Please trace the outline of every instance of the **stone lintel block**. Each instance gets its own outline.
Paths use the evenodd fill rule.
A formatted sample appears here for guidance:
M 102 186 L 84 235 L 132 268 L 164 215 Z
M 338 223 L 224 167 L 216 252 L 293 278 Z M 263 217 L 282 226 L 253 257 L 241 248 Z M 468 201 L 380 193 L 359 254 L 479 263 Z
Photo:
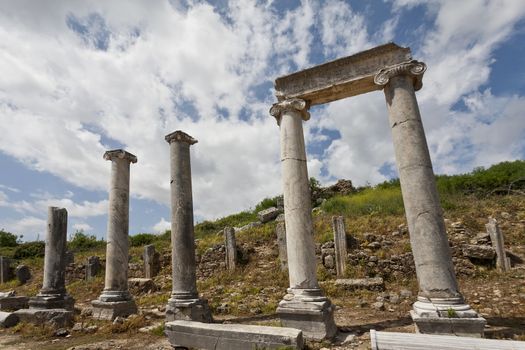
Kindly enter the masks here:
M 0 297 L 0 311 L 15 311 L 19 309 L 22 309 L 30 307 L 29 306 L 28 301 L 29 303 L 29 297 L 21 296 L 10 296 L 6 297 Z
M 302 330 L 305 338 L 317 340 L 330 339 L 335 336 L 337 329 L 334 319 L 334 308 L 329 300 L 314 302 L 303 302 L 296 300 L 288 301 L 282 299 L 277 309 L 277 313 L 284 327 L 296 328 Z
M 20 321 L 19 317 L 15 313 L 5 312 L 0 311 L 0 328 L 2 327 L 7 328 L 15 326 Z
M 66 294 L 39 294 L 34 297 L 30 298 L 28 303 L 30 308 L 41 309 L 65 309 L 70 311 L 74 311 L 74 306 L 75 300 L 70 296 Z
M 105 152 L 103 156 L 104 159 L 106 160 L 121 159 L 125 159 L 132 163 L 137 163 L 137 157 L 134 155 L 124 150 L 120 149 L 115 149 L 117 150 L 110 150 Z
M 481 317 L 466 318 L 430 317 L 422 317 L 412 310 L 410 313 L 415 325 L 417 333 L 430 334 L 452 335 L 478 338 L 483 337 L 486 320 Z
M 31 308 L 27 309 L 21 309 L 14 312 L 19 318 L 20 322 L 24 322 L 31 323 L 36 325 L 49 324 L 56 328 L 71 327 L 74 322 L 74 315 L 73 311 L 64 309 L 42 309 Z
M 166 323 L 165 328 L 165 332 L 168 337 L 170 344 L 175 348 L 180 347 L 204 349 L 225 350 L 266 349 L 281 349 L 283 348 L 302 349 L 304 344 L 302 332 L 298 329 L 238 324 L 213 324 L 179 320 Z
M 206 299 L 189 299 L 184 300 L 170 299 L 166 308 L 166 322 L 178 320 L 193 321 L 200 322 L 209 323 L 213 322 L 212 314 Z
M 93 300 L 91 303 L 93 310 L 92 316 L 94 319 L 107 320 L 114 320 L 117 316 L 125 317 L 129 316 L 138 312 L 138 310 L 134 300 L 130 300 L 111 302 L 106 302 L 98 300 Z
M 381 89 L 384 87 L 374 83 L 374 76 L 383 68 L 412 60 L 410 49 L 401 47 L 393 43 L 389 43 L 343 58 L 332 61 L 285 76 L 277 78 L 275 82 L 276 95 L 279 101 L 294 98 L 306 100 L 312 105 L 320 104 Z

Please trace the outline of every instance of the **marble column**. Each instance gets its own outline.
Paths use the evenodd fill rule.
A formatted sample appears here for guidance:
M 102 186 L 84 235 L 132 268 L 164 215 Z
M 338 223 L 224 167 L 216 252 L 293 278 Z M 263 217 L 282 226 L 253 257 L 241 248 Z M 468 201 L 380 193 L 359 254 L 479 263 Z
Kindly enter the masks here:
M 196 283 L 196 268 L 193 215 L 192 186 L 190 158 L 190 146 L 198 142 L 189 135 L 179 130 L 165 136 L 165 140 L 170 144 L 171 176 L 171 215 L 172 273 L 172 293 L 167 305 L 166 316 L 166 321 L 179 320 L 190 320 L 204 322 L 211 322 L 213 318 L 206 299 L 199 298 Z
M 422 76 L 426 69 L 426 64 L 416 61 L 410 61 L 383 69 L 376 75 L 375 82 L 384 87 L 396 159 L 408 226 L 419 286 L 418 298 L 411 313 L 418 330 L 423 333 L 446 333 L 482 335 L 485 322 L 466 302 L 459 291 L 446 232 L 443 215 L 422 122 L 415 94 L 422 86 Z
M 29 300 L 29 308 L 52 309 L 62 309 L 73 310 L 74 299 L 67 294 L 65 286 L 66 251 L 67 235 L 67 210 L 63 208 L 49 207 L 48 212 L 47 234 L 45 244 L 43 287 L 37 295 Z
M 306 337 L 316 339 L 331 338 L 337 330 L 333 316 L 333 307 L 329 299 L 325 297 L 319 286 L 316 275 L 316 261 L 312 219 L 310 191 L 302 122 L 309 119 L 306 101 L 298 99 L 291 99 L 274 104 L 270 110 L 270 114 L 275 117 L 280 128 L 280 135 L 283 191 L 288 264 L 290 287 L 277 309 L 283 326 L 302 329 Z
M 130 173 L 130 163 L 137 163 L 137 156 L 119 149 L 108 151 L 104 154 L 104 159 L 112 161 L 111 177 L 109 195 L 109 205 L 107 234 L 106 257 L 105 288 L 97 300 L 92 301 L 93 311 L 93 317 L 101 319 L 113 319 L 119 316 L 128 316 L 137 312 L 137 307 L 128 289 L 128 270 L 129 248 L 128 236 L 129 224 L 129 195 Z

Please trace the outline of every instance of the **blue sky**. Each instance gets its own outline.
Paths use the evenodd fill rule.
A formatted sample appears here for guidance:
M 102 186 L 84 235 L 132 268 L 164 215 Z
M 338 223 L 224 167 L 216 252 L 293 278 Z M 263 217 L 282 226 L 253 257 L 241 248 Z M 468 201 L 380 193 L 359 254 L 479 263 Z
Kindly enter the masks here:
M 138 163 L 131 166 L 130 234 L 164 231 L 169 225 L 169 148 L 163 136 L 180 128 L 200 141 L 192 149 L 194 207 L 197 220 L 212 219 L 252 207 L 264 197 L 280 194 L 279 129 L 268 111 L 274 100 L 273 81 L 279 76 L 392 41 L 412 49 L 413 57 L 427 64 L 423 88 L 417 95 L 436 173 L 455 174 L 507 160 L 525 159 L 525 69 L 521 61 L 525 53 L 525 5 L 522 1 L 390 0 L 352 1 L 333 0 L 229 1 L 48 1 L 44 2 L 4 0 L 0 2 L 0 182 L 0 227 L 31 240 L 45 235 L 46 207 L 52 205 L 69 209 L 69 235 L 79 230 L 105 237 L 110 164 L 101 157 L 107 149 L 123 148 L 138 156 Z M 385 103 L 382 91 L 311 108 L 312 119 L 305 123 L 309 173 L 326 185 L 340 178 L 351 179 L 356 185 L 375 184 L 397 175 Z

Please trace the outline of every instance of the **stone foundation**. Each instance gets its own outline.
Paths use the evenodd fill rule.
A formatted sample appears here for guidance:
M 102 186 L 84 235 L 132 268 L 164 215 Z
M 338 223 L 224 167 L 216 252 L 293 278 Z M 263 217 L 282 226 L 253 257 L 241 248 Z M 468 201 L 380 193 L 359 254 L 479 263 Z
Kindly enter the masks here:
M 411 316 L 415 324 L 417 334 L 418 333 L 429 334 L 452 335 L 470 337 L 476 337 L 480 338 L 483 337 L 486 321 L 484 318 L 480 317 L 471 318 L 425 317 L 418 316 L 415 311 L 411 311 Z
M 74 304 L 75 300 L 70 296 L 66 294 L 56 294 L 58 295 L 50 294 L 38 294 L 37 296 L 30 298 L 28 303 L 30 308 L 41 309 L 63 309 L 71 311 L 75 310 L 74 309 Z
M 208 304 L 207 300 L 203 299 L 180 300 L 176 300 L 170 299 L 166 308 L 166 321 L 182 320 L 203 322 L 208 323 L 213 322 L 211 311 Z
M 25 322 L 35 324 L 37 325 L 48 324 L 56 328 L 71 327 L 74 322 L 74 316 L 73 311 L 62 309 L 21 309 L 14 312 L 17 315 L 21 322 Z
M 0 297 L 0 311 L 14 311 L 20 309 L 28 308 L 28 304 L 29 298 L 24 296 L 8 296 L 6 297 Z
M 277 309 L 277 313 L 284 327 L 297 328 L 302 330 L 305 338 L 320 340 L 333 338 L 337 331 L 333 316 L 334 308 L 329 300 L 321 301 L 300 301 L 290 300 L 292 301 L 282 300 Z
M 91 303 L 93 311 L 92 316 L 93 318 L 103 320 L 112 320 L 119 316 L 124 317 L 134 314 L 138 313 L 137 307 L 134 300 L 117 301 L 113 302 L 108 302 L 97 300 L 93 300 Z

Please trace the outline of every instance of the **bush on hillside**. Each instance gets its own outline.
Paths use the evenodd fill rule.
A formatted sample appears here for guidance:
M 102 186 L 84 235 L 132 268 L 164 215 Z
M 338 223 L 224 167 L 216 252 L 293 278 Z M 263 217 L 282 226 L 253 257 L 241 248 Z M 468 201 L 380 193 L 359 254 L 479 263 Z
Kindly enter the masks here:
M 27 242 L 19 244 L 14 253 L 12 258 L 19 259 L 29 258 L 36 257 L 43 257 L 45 252 L 45 245 L 44 241 L 35 241 L 31 242 Z
M 391 187 L 393 188 L 367 188 L 358 193 L 348 196 L 336 196 L 329 199 L 322 204 L 321 209 L 327 213 L 340 214 L 348 216 L 375 215 L 373 214 L 388 215 L 400 215 L 404 214 L 404 208 L 400 188 Z
M 19 243 L 19 237 L 9 232 L 5 231 L 3 230 L 4 229 L 0 230 L 0 247 L 16 247 Z
M 158 237 L 158 236 L 148 233 L 141 233 L 130 237 L 131 246 L 135 247 L 140 246 L 148 245 L 152 243 L 159 238 Z
M 96 236 L 92 235 L 87 235 L 81 230 L 75 232 L 68 243 L 68 249 L 76 251 L 84 251 L 99 247 L 103 247 L 105 245 L 105 241 L 101 240 L 97 240 Z
M 239 213 L 231 215 L 212 221 L 207 220 L 195 225 L 195 234 L 197 238 L 201 238 L 205 236 L 210 234 L 214 234 L 226 227 L 240 227 L 249 223 L 258 220 L 255 212 L 248 211 L 244 211 Z

